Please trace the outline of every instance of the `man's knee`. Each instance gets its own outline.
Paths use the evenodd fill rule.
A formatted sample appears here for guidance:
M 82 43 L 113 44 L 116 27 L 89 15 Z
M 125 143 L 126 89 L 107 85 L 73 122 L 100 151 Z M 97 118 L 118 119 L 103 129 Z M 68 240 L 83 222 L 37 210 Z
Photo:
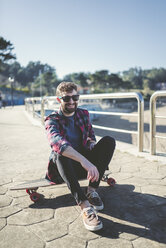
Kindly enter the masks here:
M 115 139 L 113 137 L 109 136 L 104 136 L 103 139 L 104 143 L 105 141 L 106 146 L 111 147 L 114 151 L 116 144 Z

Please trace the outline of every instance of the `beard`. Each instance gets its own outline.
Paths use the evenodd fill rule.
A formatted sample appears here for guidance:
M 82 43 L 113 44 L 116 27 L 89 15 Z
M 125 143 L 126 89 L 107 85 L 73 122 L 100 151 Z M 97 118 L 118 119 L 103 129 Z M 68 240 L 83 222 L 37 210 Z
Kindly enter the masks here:
M 71 104 L 67 103 L 63 106 L 62 107 L 62 111 L 67 114 L 70 114 L 75 112 L 77 108 L 78 104 L 79 103 L 75 103 Z

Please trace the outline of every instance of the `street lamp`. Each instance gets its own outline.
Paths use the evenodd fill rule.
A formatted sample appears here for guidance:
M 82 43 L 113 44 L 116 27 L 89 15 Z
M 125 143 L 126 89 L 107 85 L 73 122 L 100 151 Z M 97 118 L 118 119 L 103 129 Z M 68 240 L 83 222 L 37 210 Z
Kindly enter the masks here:
M 9 76 L 9 81 L 11 84 L 11 106 L 14 106 L 13 95 L 13 90 L 14 78 L 10 77 Z

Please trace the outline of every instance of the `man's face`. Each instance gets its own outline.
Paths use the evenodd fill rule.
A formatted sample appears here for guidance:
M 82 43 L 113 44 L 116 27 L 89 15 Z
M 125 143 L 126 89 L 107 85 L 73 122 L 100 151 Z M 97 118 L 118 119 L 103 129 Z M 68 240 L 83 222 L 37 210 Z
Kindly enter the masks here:
M 78 95 L 77 91 L 73 90 L 72 92 L 67 92 L 62 94 L 61 97 L 58 97 L 60 101 L 61 105 L 62 111 L 64 114 L 69 116 L 73 115 L 76 109 L 77 109 L 78 103 L 78 97 L 75 96 L 77 95 Z M 66 98 L 70 98 L 69 99 L 65 99 L 64 97 L 66 97 L 66 96 L 70 96 L 69 97 Z M 71 96 L 74 96 L 73 98 L 76 98 L 73 100 Z M 70 101 L 65 101 L 68 100 Z M 61 98 L 62 96 L 63 98 Z

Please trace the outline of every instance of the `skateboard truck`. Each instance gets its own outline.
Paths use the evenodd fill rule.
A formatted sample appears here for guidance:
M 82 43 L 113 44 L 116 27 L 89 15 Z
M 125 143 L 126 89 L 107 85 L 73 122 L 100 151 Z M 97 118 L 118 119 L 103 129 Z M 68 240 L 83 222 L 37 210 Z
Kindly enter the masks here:
M 108 185 L 112 187 L 116 184 L 116 182 L 114 178 L 108 177 L 107 173 L 106 175 L 105 173 L 102 178 L 102 181 L 107 182 Z
M 33 188 L 35 189 L 26 189 L 26 193 L 30 195 L 30 199 L 34 202 L 38 202 L 40 198 L 40 194 L 36 192 L 38 188 Z

